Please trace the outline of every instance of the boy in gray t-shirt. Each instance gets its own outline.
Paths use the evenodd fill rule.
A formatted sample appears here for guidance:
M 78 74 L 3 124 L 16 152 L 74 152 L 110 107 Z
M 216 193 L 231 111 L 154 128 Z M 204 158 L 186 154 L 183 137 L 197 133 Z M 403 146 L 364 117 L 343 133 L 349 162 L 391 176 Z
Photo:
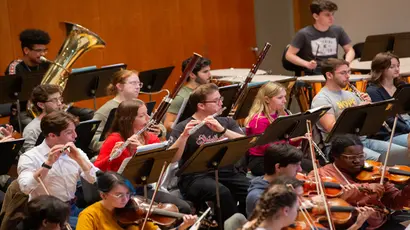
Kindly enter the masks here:
M 306 75 L 320 74 L 320 62 L 328 58 L 337 58 L 338 52 L 338 45 L 342 46 L 346 54 L 346 61 L 350 62 L 354 59 L 355 55 L 350 39 L 342 27 L 333 25 L 334 21 L 334 13 L 337 9 L 337 5 L 331 1 L 325 0 L 316 0 L 311 3 L 310 8 L 315 23 L 302 29 L 297 32 L 290 45 L 286 54 L 286 60 L 296 65 L 303 67 Z

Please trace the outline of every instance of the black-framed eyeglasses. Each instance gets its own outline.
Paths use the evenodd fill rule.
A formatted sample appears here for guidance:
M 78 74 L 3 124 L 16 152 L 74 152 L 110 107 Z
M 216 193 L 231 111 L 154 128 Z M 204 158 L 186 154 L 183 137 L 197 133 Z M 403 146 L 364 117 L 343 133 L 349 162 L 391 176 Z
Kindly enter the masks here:
M 204 103 L 216 103 L 221 102 L 225 99 L 224 98 L 222 95 L 221 97 L 215 100 L 208 100 L 201 102 Z
M 53 98 L 46 101 L 44 102 L 49 102 L 56 103 L 61 102 L 61 104 L 64 100 L 63 97 L 58 97 L 60 98 Z

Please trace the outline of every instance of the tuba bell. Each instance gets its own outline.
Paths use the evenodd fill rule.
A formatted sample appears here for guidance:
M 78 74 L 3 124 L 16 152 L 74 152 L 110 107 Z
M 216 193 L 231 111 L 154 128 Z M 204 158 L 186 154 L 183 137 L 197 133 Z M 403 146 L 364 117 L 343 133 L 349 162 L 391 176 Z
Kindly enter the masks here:
M 41 57 L 42 60 L 50 63 L 50 66 L 47 71 L 44 75 L 42 79 L 41 84 L 52 84 L 59 85 L 63 91 L 66 85 L 70 71 L 69 70 L 76 60 L 84 53 L 92 49 L 97 48 L 105 48 L 105 43 L 98 35 L 84 27 L 78 24 L 64 22 L 67 29 L 67 36 L 55 60 L 56 61 L 48 61 L 45 57 Z M 34 117 L 38 116 L 39 112 L 35 110 L 35 108 L 31 102 L 32 101 L 28 101 L 27 108 L 28 114 L 30 114 Z

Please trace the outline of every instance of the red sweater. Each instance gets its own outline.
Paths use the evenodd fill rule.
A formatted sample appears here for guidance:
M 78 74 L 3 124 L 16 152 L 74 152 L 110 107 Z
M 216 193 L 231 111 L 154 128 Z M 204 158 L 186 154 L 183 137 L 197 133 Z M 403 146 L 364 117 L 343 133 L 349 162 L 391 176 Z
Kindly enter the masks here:
M 116 133 L 111 133 L 106 139 L 102 145 L 100 152 L 94 164 L 98 168 L 103 171 L 113 171 L 117 172 L 121 165 L 124 159 L 131 156 L 131 154 L 127 148 L 123 151 L 119 157 L 109 162 L 109 158 L 112 150 L 117 142 L 124 142 L 124 140 L 119 133 L 115 132 Z M 148 132 L 148 136 L 145 140 L 145 143 L 148 144 L 159 143 L 160 141 L 158 137 L 155 134 Z

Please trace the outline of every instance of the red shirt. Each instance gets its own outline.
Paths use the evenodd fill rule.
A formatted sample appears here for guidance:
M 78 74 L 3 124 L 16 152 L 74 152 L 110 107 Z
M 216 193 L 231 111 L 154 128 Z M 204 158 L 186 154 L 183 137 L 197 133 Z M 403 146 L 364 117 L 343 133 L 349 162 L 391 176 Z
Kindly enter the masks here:
M 97 167 L 102 171 L 113 171 L 117 172 L 121 165 L 124 159 L 131 156 L 131 154 L 127 148 L 123 151 L 119 157 L 109 162 L 109 158 L 112 150 L 117 142 L 124 142 L 124 140 L 121 136 L 120 133 L 114 132 L 109 135 L 104 142 L 101 147 L 100 152 L 94 164 Z M 145 140 L 145 143 L 148 144 L 159 143 L 160 141 L 158 137 L 155 134 L 148 132 L 148 136 Z

